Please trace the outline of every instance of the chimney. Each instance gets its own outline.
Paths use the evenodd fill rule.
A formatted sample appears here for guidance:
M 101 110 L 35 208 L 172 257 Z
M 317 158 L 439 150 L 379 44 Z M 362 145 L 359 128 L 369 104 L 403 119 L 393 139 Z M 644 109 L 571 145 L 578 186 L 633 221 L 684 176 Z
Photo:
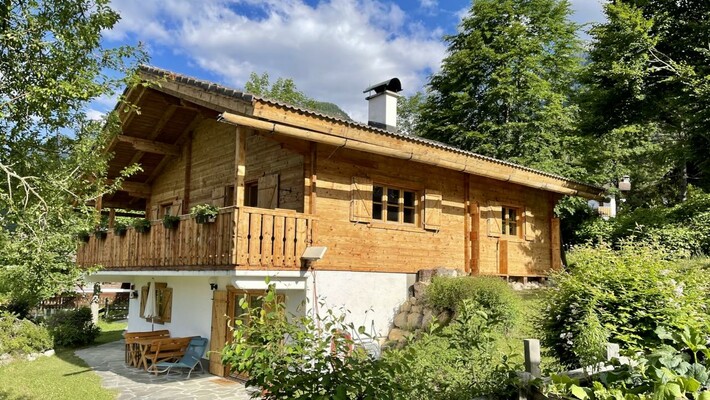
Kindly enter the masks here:
M 402 96 L 397 93 L 402 90 L 399 78 L 393 78 L 386 81 L 370 86 L 362 92 L 365 93 L 375 91 L 365 99 L 369 102 L 368 123 L 371 126 L 395 132 L 397 130 L 396 126 L 397 116 L 397 99 Z

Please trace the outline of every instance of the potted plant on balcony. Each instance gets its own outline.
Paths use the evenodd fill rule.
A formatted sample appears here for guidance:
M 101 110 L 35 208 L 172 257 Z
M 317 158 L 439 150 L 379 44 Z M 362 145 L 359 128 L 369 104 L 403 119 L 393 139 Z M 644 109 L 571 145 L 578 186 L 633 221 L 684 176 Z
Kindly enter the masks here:
M 102 240 L 106 238 L 107 236 L 108 231 L 108 227 L 99 225 L 95 229 L 94 234 L 97 239 L 101 239 Z
M 145 233 L 149 232 L 151 225 L 150 221 L 144 218 L 140 218 L 133 220 L 132 224 L 135 230 L 140 233 Z
M 90 238 L 90 231 L 84 230 L 77 232 L 77 238 L 82 241 L 85 242 L 89 242 Z
M 128 226 L 127 224 L 122 222 L 116 221 L 114 225 L 114 234 L 118 236 L 123 236 L 127 233 Z
M 195 217 L 197 223 L 202 224 L 211 223 L 215 221 L 218 213 L 218 209 L 216 206 L 209 204 L 201 204 L 195 206 L 191 208 L 191 215 Z
M 167 229 L 176 229 L 179 224 L 180 220 L 179 216 L 174 216 L 167 214 L 162 218 L 163 226 Z

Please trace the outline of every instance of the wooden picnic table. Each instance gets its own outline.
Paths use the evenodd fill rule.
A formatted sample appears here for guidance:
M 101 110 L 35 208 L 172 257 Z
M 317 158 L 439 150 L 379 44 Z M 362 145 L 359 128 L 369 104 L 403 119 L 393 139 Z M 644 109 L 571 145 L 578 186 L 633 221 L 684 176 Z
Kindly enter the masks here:
M 138 347 L 139 357 L 137 367 L 149 371 L 149 360 L 152 366 L 161 361 L 173 360 L 181 358 L 185 353 L 192 337 L 181 337 L 175 338 L 172 337 L 168 338 L 152 338 L 138 339 L 132 342 Z
M 139 367 L 141 359 L 140 358 L 140 349 L 136 342 L 140 340 L 151 340 L 163 338 L 169 338 L 170 334 L 168 330 L 161 330 L 157 331 L 133 332 L 125 332 L 123 335 L 125 339 L 125 362 L 130 366 Z

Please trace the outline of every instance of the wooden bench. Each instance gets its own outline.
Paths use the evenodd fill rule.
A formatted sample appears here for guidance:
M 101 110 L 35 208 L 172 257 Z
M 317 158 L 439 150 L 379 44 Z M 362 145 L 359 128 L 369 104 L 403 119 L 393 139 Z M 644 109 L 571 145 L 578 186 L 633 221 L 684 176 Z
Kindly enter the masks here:
M 154 367 L 158 362 L 167 361 L 175 361 L 183 357 L 191 341 L 192 337 L 185 337 L 183 338 L 170 338 L 154 339 L 144 353 L 141 353 L 142 361 L 147 370 L 152 370 L 157 376 L 158 370 Z M 146 367 L 149 362 L 151 364 L 150 368 Z
M 125 340 L 125 363 L 131 366 L 139 366 L 140 356 L 140 349 L 136 342 L 147 339 L 154 339 L 169 338 L 170 334 L 168 330 L 160 330 L 156 331 L 130 332 L 124 332 L 123 336 Z

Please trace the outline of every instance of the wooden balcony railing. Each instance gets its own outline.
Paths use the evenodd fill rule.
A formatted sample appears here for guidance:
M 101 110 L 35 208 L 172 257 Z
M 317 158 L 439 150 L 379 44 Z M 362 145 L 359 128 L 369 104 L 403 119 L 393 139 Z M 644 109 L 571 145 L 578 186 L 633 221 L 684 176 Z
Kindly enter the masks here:
M 312 242 L 313 216 L 286 210 L 275 210 L 247 207 L 240 207 L 238 211 L 237 261 L 239 265 L 243 265 L 282 268 L 295 268 L 300 267 L 300 258 L 307 246 Z
M 152 221 L 150 232 L 140 233 L 131 228 L 122 236 L 110 231 L 104 240 L 93 236 L 77 250 L 77 263 L 82 266 L 100 265 L 108 269 L 133 269 L 163 267 L 171 267 L 182 269 L 238 266 L 288 268 L 300 268 L 300 256 L 311 241 L 314 217 L 294 212 L 246 207 L 239 208 L 232 207 L 221 209 L 214 223 L 198 224 L 190 215 L 183 215 L 178 226 L 173 229 L 165 228 L 161 221 Z

